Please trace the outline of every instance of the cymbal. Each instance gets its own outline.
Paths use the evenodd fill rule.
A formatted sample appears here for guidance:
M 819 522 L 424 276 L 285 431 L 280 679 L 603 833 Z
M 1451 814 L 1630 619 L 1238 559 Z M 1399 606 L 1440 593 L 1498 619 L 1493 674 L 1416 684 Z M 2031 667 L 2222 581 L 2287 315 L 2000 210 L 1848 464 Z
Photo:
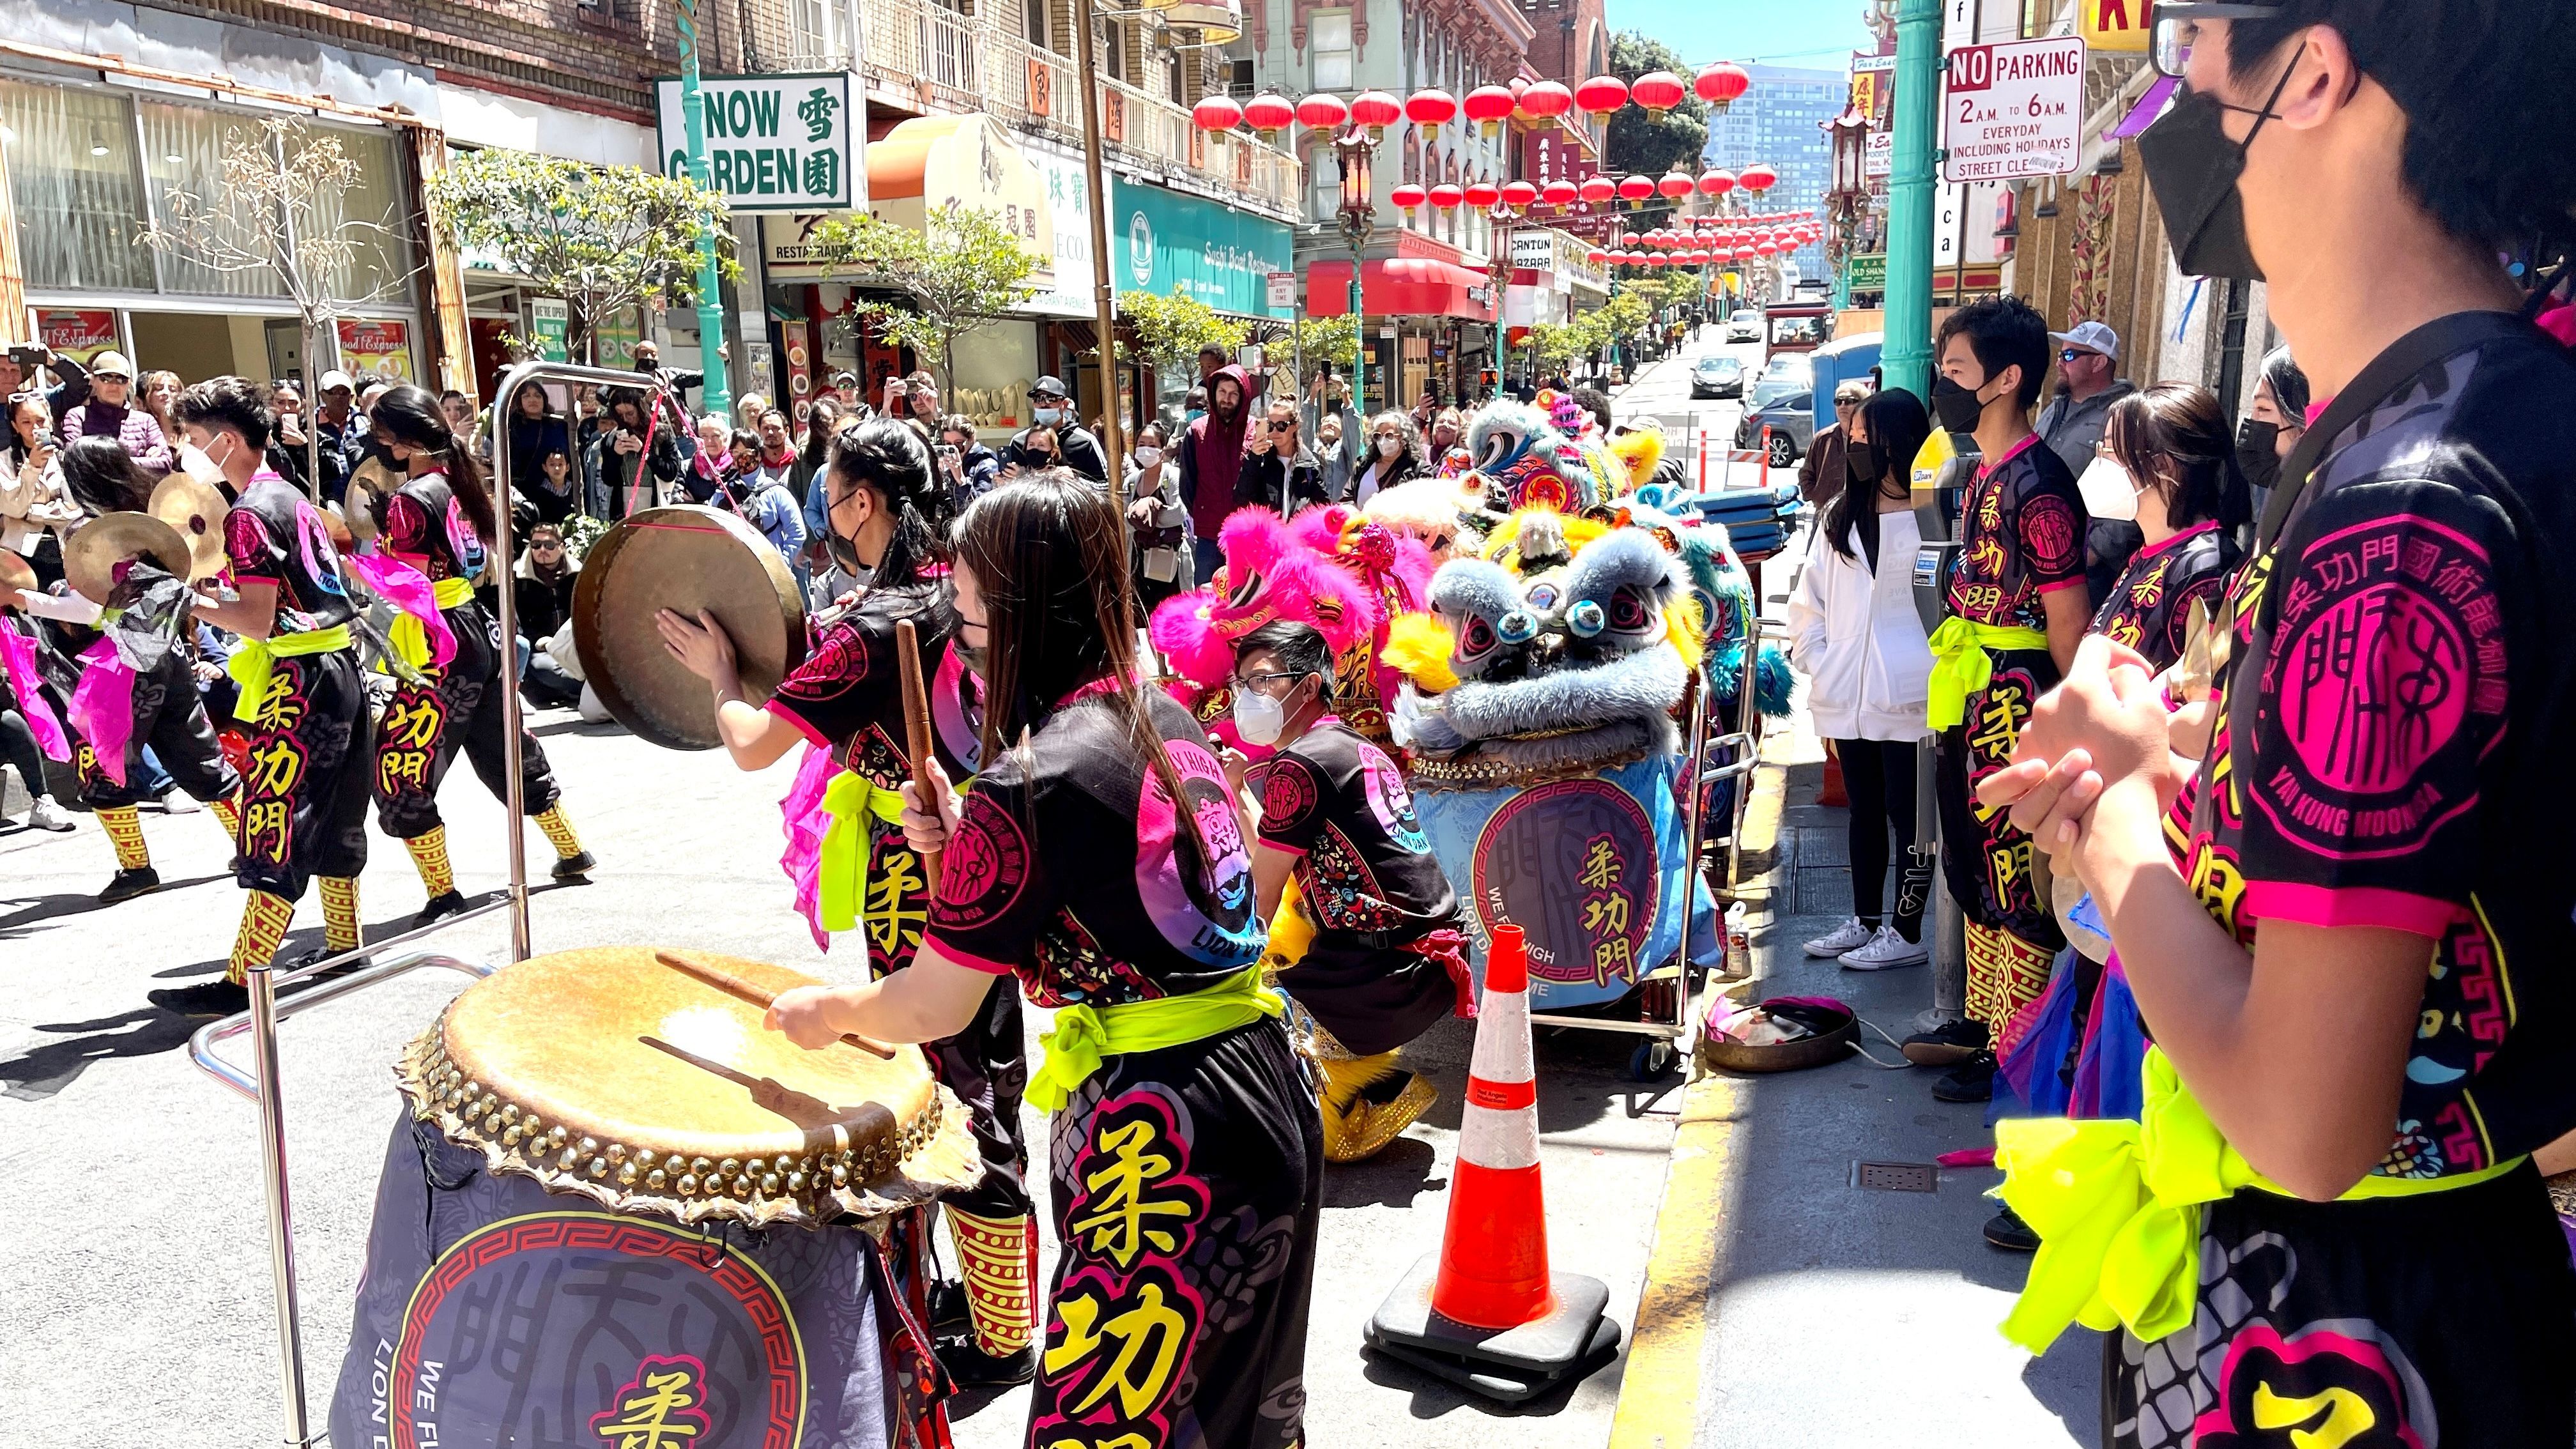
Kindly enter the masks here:
M 360 463 L 347 484 L 340 512 L 342 522 L 349 533 L 360 542 L 373 541 L 378 535 L 377 510 L 382 500 L 401 487 L 402 479 L 378 460 L 371 458 Z
M 189 549 L 192 564 L 188 576 L 192 582 L 222 573 L 228 562 L 223 525 L 230 508 L 219 490 L 186 474 L 173 471 L 154 489 L 148 504 L 148 513 L 174 528 Z
M 14 610 L 17 592 L 23 590 L 33 592 L 40 591 L 37 576 L 28 562 L 13 551 L 0 549 L 0 611 Z
M 147 513 L 115 512 L 94 519 L 73 532 L 64 549 L 67 581 L 83 596 L 101 605 L 108 603 L 116 585 L 115 565 L 146 555 L 175 578 L 189 578 L 193 562 L 189 548 L 174 527 Z

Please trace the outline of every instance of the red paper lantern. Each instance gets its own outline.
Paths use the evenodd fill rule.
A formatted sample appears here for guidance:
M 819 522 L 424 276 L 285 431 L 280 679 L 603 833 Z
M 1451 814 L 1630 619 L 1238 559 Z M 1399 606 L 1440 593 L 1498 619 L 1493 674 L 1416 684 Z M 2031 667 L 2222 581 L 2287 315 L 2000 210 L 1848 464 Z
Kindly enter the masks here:
M 1501 187 L 1500 197 L 1503 204 L 1516 209 L 1526 210 L 1537 202 L 1540 193 L 1537 186 L 1525 180 L 1506 183 Z
M 1764 259 L 1770 259 L 1776 257 L 1779 253 L 1779 248 L 1772 243 L 1767 241 L 1757 245 L 1754 249 L 1757 256 Z
M 1542 200 L 1561 211 L 1571 205 L 1579 198 L 1578 186 L 1572 181 L 1560 178 L 1548 181 L 1540 190 Z
M 1393 188 L 1390 193 L 1390 201 L 1399 208 L 1408 224 L 1412 223 L 1414 211 L 1426 203 L 1428 194 L 1425 188 L 1417 184 L 1403 184 Z
M 1390 94 L 1375 90 L 1362 93 L 1351 101 L 1349 111 L 1351 122 L 1367 127 L 1369 141 L 1373 143 L 1382 141 L 1385 129 L 1403 118 L 1403 106 Z
M 1208 132 L 1220 132 L 1232 129 L 1244 121 L 1244 108 L 1229 97 L 1221 95 L 1210 95 L 1199 101 L 1193 108 L 1192 119 L 1195 127 Z
M 1597 206 L 1606 204 L 1617 195 L 1617 184 L 1606 176 L 1595 175 L 1580 183 L 1578 194 L 1583 201 Z
M 1289 128 L 1297 116 L 1296 107 L 1285 97 L 1275 92 L 1264 92 L 1243 104 L 1243 120 L 1266 139 L 1272 139 Z
M 1455 211 L 1464 201 L 1464 193 L 1460 187 L 1452 184 L 1441 184 L 1428 189 L 1428 202 L 1433 208 L 1446 211 Z
M 1686 84 L 1673 72 L 1657 70 L 1640 77 L 1629 85 L 1629 96 L 1651 113 L 1659 115 L 1680 104 L 1687 94 Z
M 1757 162 L 1742 169 L 1738 174 L 1738 183 L 1748 190 L 1757 194 L 1763 193 L 1776 184 L 1778 177 L 1776 172 L 1770 165 Z
M 1457 99 L 1444 90 L 1434 88 L 1417 92 L 1406 100 L 1403 107 L 1405 116 L 1418 126 L 1427 129 L 1443 125 L 1456 116 L 1459 110 Z
M 1604 265 L 1610 255 L 1604 248 L 1595 247 L 1588 250 L 1586 256 L 1589 263 L 1596 266 Z
M 1295 117 L 1298 122 L 1312 130 L 1327 131 L 1338 130 L 1349 121 L 1348 105 L 1339 98 L 1323 92 L 1304 97 L 1295 106 Z
M 1511 91 L 1496 84 L 1472 89 L 1462 101 L 1462 109 L 1468 119 L 1478 124 L 1488 138 L 1498 134 L 1503 121 L 1510 117 L 1517 103 Z
M 1730 62 L 1718 62 L 1704 68 L 1695 76 L 1694 88 L 1700 98 L 1723 110 L 1746 92 L 1752 82 L 1749 73 L 1742 67 Z
M 1499 188 L 1490 180 L 1479 179 L 1466 184 L 1463 194 L 1465 204 L 1478 209 L 1488 209 L 1496 205 L 1500 198 Z
M 1631 175 L 1621 179 L 1617 184 L 1617 195 L 1634 206 L 1641 204 L 1655 193 L 1655 184 L 1652 179 L 1641 175 Z
M 1704 266 L 1710 263 L 1713 255 L 1711 251 L 1704 249 L 1696 249 L 1688 254 L 1690 262 L 1696 266 Z
M 1723 197 L 1735 187 L 1735 179 L 1731 174 L 1720 170 L 1710 170 L 1700 175 L 1696 184 L 1698 191 L 1713 197 Z
M 1656 184 L 1657 189 L 1664 198 L 1678 200 L 1691 194 L 1695 184 L 1691 177 L 1676 170 L 1665 174 Z
M 1542 123 L 1556 122 L 1573 108 L 1574 100 L 1572 92 L 1562 83 L 1550 80 L 1531 84 L 1522 90 L 1516 100 L 1522 113 Z
M 1574 89 L 1575 106 L 1587 114 L 1604 115 L 1617 110 L 1627 102 L 1630 92 L 1628 84 L 1615 76 L 1603 75 L 1586 80 Z

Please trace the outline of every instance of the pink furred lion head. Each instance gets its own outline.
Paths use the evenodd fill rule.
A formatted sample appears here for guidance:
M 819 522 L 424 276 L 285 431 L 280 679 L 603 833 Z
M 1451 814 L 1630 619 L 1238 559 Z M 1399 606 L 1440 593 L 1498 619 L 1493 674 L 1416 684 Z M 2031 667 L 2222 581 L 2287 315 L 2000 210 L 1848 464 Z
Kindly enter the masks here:
M 1206 689 L 1222 685 L 1232 670 L 1235 643 L 1261 625 L 1284 619 L 1314 624 L 1338 656 L 1360 640 L 1372 638 L 1386 613 L 1378 594 L 1333 557 L 1332 548 L 1316 548 L 1299 526 L 1285 523 L 1271 510 L 1256 506 L 1238 510 L 1227 519 L 1220 536 L 1227 564 L 1212 585 L 1170 598 L 1152 612 L 1148 635 L 1177 673 Z

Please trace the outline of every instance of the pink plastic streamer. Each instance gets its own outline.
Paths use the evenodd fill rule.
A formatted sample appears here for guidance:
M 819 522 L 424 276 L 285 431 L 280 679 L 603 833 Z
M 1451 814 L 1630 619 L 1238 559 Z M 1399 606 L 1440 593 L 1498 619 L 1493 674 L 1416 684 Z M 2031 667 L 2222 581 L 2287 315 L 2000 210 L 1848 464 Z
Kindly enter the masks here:
M 795 888 L 795 904 L 819 949 L 828 952 L 831 938 L 821 923 L 819 904 L 819 871 L 822 842 L 833 820 L 822 804 L 837 769 L 831 753 L 808 740 L 795 782 L 781 803 L 783 833 L 787 843 L 779 864 Z
M 456 651 L 456 640 L 436 601 L 433 583 L 416 569 L 387 554 L 350 554 L 343 555 L 343 561 L 363 578 L 371 590 L 402 611 L 419 620 L 430 649 L 432 666 L 444 666 L 452 660 Z
M 13 695 L 44 755 L 58 763 L 71 759 L 71 748 L 62 724 L 41 689 L 35 663 L 35 641 L 6 622 L 0 620 L 0 669 L 4 669 Z
M 135 674 L 122 660 L 110 639 L 102 637 L 80 656 L 85 666 L 81 680 L 67 706 L 70 725 L 88 741 L 100 767 L 121 787 L 127 784 L 126 755 L 132 732 L 132 693 Z

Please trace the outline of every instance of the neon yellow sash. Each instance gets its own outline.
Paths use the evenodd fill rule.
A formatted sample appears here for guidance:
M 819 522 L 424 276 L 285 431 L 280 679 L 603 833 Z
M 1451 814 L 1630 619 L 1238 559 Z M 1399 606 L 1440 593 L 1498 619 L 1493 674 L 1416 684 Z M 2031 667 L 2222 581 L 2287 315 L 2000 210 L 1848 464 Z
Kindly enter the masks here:
M 1929 678 L 1928 722 L 1936 730 L 1963 722 L 1967 697 L 1984 691 L 1991 680 L 1992 662 L 1989 652 L 2047 648 L 2048 640 L 2042 630 L 1987 624 L 1955 617 L 1946 618 L 1928 638 L 1934 662 Z
M 877 787 L 856 773 L 842 769 L 828 785 L 821 804 L 832 820 L 820 846 L 816 896 L 822 926 L 828 932 L 853 930 L 867 899 L 870 855 L 864 816 L 869 815 L 900 828 L 904 801 L 898 792 Z
M 2249 1186 L 2288 1197 L 2286 1190 L 2257 1173 L 2220 1133 L 2159 1049 L 2149 1048 L 2142 1069 L 2144 1104 L 2141 1120 L 2008 1119 L 1997 1124 L 1996 1164 L 2006 1175 L 1999 1194 L 2042 1239 L 2022 1292 L 2001 1330 L 2010 1341 L 2039 1354 L 2072 1322 L 2103 1331 L 2122 1324 L 2141 1341 L 2157 1341 L 2190 1325 L 2196 1305 L 2201 1207 Z M 2479 1184 L 2521 1165 L 2519 1157 L 2481 1171 L 2433 1179 L 2366 1176 L 2338 1201 L 2432 1194 Z
M 1257 964 L 1213 988 L 1195 994 L 1100 1007 L 1076 1005 L 1057 1008 L 1053 1029 L 1041 1035 L 1043 1057 L 1030 1078 L 1025 1099 L 1048 1113 L 1062 1108 L 1072 1092 L 1098 1070 L 1105 1057 L 1158 1050 L 1204 1039 L 1283 1012 L 1285 1003 L 1277 993 L 1262 987 Z
M 425 668 L 432 656 L 423 621 L 410 612 L 397 611 L 388 633 L 389 642 L 396 656 L 415 670 Z M 474 595 L 472 582 L 459 576 L 433 582 L 433 595 L 436 606 L 442 610 L 454 608 L 472 600 Z
M 226 668 L 239 692 L 233 717 L 243 721 L 258 720 L 271 688 L 276 658 L 318 655 L 351 647 L 351 630 L 345 624 L 318 631 L 283 635 L 265 639 L 240 638 Z

